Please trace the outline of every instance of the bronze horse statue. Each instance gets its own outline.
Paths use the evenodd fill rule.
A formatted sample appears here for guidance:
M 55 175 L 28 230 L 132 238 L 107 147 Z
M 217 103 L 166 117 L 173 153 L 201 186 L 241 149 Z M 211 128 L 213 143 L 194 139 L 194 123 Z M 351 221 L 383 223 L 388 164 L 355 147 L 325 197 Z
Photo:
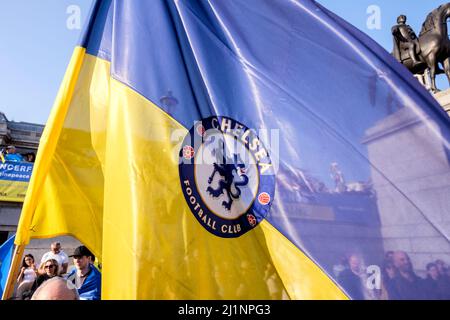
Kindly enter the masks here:
M 428 69 L 431 77 L 431 91 L 436 92 L 440 91 L 436 87 L 436 83 L 435 78 L 437 74 L 445 73 L 450 85 L 450 41 L 448 37 L 447 19 L 450 17 L 450 2 L 438 7 L 429 14 L 422 26 L 418 39 L 418 45 L 415 51 L 421 63 L 414 63 L 410 56 L 409 47 L 405 45 L 408 40 L 398 41 L 398 37 L 394 33 L 394 50 L 393 55 L 414 74 L 424 77 Z M 439 67 L 439 63 L 443 64 L 444 70 Z

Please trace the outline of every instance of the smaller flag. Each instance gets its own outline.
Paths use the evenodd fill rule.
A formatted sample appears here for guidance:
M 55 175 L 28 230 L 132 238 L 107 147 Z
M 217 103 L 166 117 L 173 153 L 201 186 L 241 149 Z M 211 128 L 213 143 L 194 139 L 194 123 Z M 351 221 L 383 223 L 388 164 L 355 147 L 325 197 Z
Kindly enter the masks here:
M 0 246 L 0 298 L 3 294 L 3 292 L 5 288 L 8 275 L 10 267 L 12 260 L 13 251 L 15 235 L 14 235 L 4 243 Z
M 0 158 L 3 164 L 4 162 L 5 164 L 6 159 L 5 161 L 5 154 L 4 156 L 5 151 L 4 147 L 2 150 L 1 148 L 0 154 Z

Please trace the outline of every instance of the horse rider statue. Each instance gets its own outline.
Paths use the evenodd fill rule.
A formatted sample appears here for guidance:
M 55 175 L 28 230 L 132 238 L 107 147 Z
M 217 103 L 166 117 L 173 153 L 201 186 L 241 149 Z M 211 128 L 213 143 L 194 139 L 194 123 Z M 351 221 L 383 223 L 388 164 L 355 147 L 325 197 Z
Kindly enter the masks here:
M 428 14 L 420 32 L 417 37 L 412 28 L 406 24 L 406 15 L 400 15 L 397 20 L 397 24 L 392 28 L 392 32 L 394 43 L 394 48 L 392 54 L 396 59 L 412 72 L 421 83 L 434 93 L 439 91 L 436 86 L 436 75 L 445 73 L 450 85 L 450 41 L 448 35 L 447 19 L 450 19 L 450 2 L 441 5 Z
M 402 59 L 401 51 L 407 49 L 412 60 L 414 65 L 418 65 L 422 63 L 419 58 L 420 48 L 419 42 L 417 37 L 414 31 L 410 26 L 406 24 L 407 17 L 404 15 L 400 15 L 397 19 L 397 24 L 392 29 L 392 34 L 394 38 L 394 56 L 400 63 L 405 59 Z

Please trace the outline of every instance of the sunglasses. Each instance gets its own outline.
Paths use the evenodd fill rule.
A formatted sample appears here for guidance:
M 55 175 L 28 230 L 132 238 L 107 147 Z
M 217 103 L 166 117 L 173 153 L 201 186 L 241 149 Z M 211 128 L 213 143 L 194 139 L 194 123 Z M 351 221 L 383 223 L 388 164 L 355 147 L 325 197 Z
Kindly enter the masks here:
M 54 268 L 56 266 L 54 265 L 49 265 L 44 267 L 46 269 Z

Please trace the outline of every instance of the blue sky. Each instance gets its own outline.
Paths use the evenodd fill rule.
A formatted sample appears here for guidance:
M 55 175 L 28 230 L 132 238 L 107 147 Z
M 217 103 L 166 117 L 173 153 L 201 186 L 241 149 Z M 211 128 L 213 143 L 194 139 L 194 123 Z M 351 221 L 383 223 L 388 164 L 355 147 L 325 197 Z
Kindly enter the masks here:
M 0 13 L 0 111 L 4 112 L 9 120 L 22 121 L 45 124 L 64 73 L 74 47 L 78 40 L 81 29 L 68 29 L 67 21 L 71 15 L 66 11 L 72 4 L 79 7 L 81 15 L 81 26 L 86 19 L 93 0 L 15 0 L 3 2 Z M 407 15 L 409 23 L 418 34 L 422 23 L 430 11 L 446 1 L 440 0 L 319 0 L 318 2 L 342 17 L 369 35 L 389 51 L 392 49 L 391 27 L 396 23 L 396 17 L 400 14 Z M 380 10 L 380 29 L 370 29 L 367 26 L 368 15 L 367 10 L 370 5 L 377 5 Z M 447 83 L 441 79 L 439 83 L 439 87 L 448 87 Z

